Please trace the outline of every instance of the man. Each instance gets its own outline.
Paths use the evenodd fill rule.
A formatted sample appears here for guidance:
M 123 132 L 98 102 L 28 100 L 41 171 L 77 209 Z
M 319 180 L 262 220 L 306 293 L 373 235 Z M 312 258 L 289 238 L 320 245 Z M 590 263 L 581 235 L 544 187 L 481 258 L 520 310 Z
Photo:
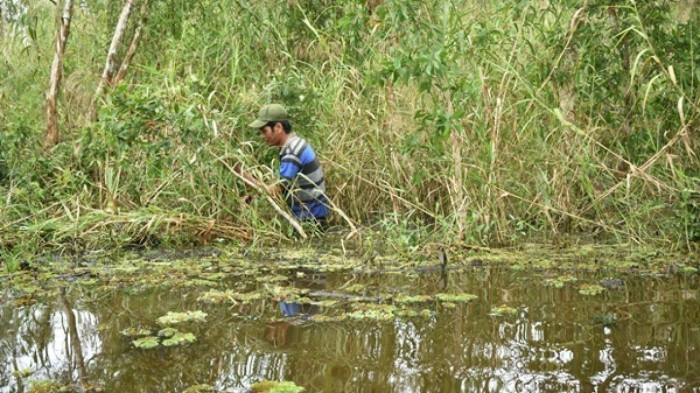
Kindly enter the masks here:
M 280 147 L 280 165 L 279 170 L 280 184 L 269 188 L 272 193 L 281 193 L 296 218 L 301 221 L 310 221 L 324 224 L 329 212 L 327 200 L 325 194 L 325 184 L 321 165 L 312 147 L 303 139 L 294 133 L 285 108 L 278 104 L 270 104 L 261 108 L 256 119 L 248 126 L 259 130 L 261 136 L 270 147 Z

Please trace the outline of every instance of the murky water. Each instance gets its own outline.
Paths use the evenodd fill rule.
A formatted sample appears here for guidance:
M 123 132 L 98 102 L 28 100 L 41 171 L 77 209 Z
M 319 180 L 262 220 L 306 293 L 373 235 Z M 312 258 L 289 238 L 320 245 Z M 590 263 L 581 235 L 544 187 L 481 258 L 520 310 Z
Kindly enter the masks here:
M 255 275 L 218 275 L 207 279 L 218 290 L 259 291 L 274 281 L 275 285 L 311 288 L 310 298 L 338 301 L 333 307 L 302 305 L 303 316 L 285 318 L 274 296 L 248 301 L 209 303 L 199 298 L 210 290 L 209 286 L 160 283 L 104 286 L 94 280 L 75 279 L 32 304 L 22 305 L 8 297 L 0 309 L 0 392 L 26 392 L 33 381 L 50 379 L 66 384 L 102 387 L 105 392 L 181 392 L 194 385 L 208 384 L 220 391 L 241 392 L 260 379 L 292 381 L 312 392 L 523 392 L 598 391 L 649 392 L 700 391 L 700 278 L 697 274 L 656 276 L 620 275 L 606 282 L 604 274 L 571 274 L 562 284 L 554 273 L 519 271 L 504 267 L 473 267 L 441 274 L 406 271 L 367 275 L 344 272 L 317 274 L 284 270 L 267 280 Z M 159 327 L 157 319 L 169 312 L 201 310 L 207 313 L 206 322 L 191 322 L 177 328 L 193 332 L 197 341 L 188 345 L 147 349 L 136 348 L 121 332 L 130 327 Z M 401 306 L 400 316 L 323 321 L 319 316 L 341 316 L 378 302 Z M 438 302 L 435 293 L 472 293 L 478 298 L 470 302 Z M 581 295 L 582 284 L 602 284 L 606 288 L 597 295 Z M 496 315 L 494 308 L 505 305 L 515 312 Z M 426 295 L 422 301 L 415 298 L 399 301 L 401 295 Z

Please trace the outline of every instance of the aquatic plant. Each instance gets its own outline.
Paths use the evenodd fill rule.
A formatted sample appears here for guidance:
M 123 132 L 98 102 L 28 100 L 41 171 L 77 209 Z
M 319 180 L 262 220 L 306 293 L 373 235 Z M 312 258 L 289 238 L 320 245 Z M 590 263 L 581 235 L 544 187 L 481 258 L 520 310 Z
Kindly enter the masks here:
M 349 319 L 357 320 L 361 321 L 365 320 L 382 321 L 389 321 L 395 319 L 395 311 L 397 311 L 396 307 L 391 305 L 377 304 L 354 304 L 355 311 L 346 314 Z
M 166 347 L 185 344 L 194 342 L 197 338 L 191 333 L 184 333 L 176 332 L 173 336 L 162 341 L 162 345 Z
M 436 299 L 442 302 L 449 302 L 453 303 L 462 302 L 470 302 L 474 300 L 478 299 L 478 296 L 471 294 L 465 293 L 459 294 L 455 294 L 439 293 L 434 295 Z
M 207 314 L 199 310 L 195 311 L 179 312 L 169 312 L 164 316 L 158 318 L 157 322 L 162 325 L 168 325 L 175 324 L 192 321 L 197 322 L 205 322 Z
M 132 343 L 136 348 L 145 349 L 151 349 L 159 346 L 160 342 L 158 337 L 150 336 L 148 336 L 132 341 Z
M 545 285 L 552 286 L 556 288 L 563 288 L 563 286 L 567 283 L 574 282 L 578 281 L 576 280 L 578 279 L 570 275 L 564 275 L 559 277 L 551 278 L 547 278 L 545 281 Z
M 497 307 L 492 308 L 490 314 L 496 316 L 509 316 L 516 315 L 517 313 L 517 309 L 508 306 L 504 304 Z
M 426 302 L 432 300 L 432 297 L 429 295 L 400 295 L 396 297 L 394 301 L 397 303 L 404 303 L 408 304 L 415 303 L 421 303 Z
M 254 383 L 251 387 L 252 392 L 257 393 L 299 393 L 306 392 L 304 388 L 298 386 L 292 382 L 286 381 L 279 382 L 273 381 L 265 380 Z
M 593 295 L 591 296 L 597 295 L 605 291 L 605 288 L 599 285 L 595 284 L 584 284 L 579 288 L 579 293 L 583 295 Z
M 168 338 L 172 337 L 179 332 L 178 330 L 171 327 L 167 327 L 158 331 L 157 336 L 160 337 Z
M 215 304 L 219 304 L 225 302 L 236 304 L 243 303 L 248 303 L 253 301 L 262 299 L 264 295 L 258 292 L 240 293 L 231 290 L 221 291 L 212 289 L 208 292 L 200 296 L 197 300 L 200 301 Z

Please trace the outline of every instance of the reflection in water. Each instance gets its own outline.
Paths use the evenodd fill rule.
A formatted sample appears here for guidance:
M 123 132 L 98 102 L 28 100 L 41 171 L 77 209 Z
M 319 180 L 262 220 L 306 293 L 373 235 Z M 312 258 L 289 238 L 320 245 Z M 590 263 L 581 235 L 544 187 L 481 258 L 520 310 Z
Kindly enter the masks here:
M 393 289 L 414 294 L 430 294 L 440 290 L 478 294 L 479 300 L 450 309 L 424 304 L 436 311 L 428 318 L 398 318 L 389 322 L 364 322 L 311 323 L 299 315 L 310 313 L 324 314 L 327 310 L 291 303 L 263 302 L 247 309 L 201 304 L 193 290 L 150 289 L 138 291 L 114 290 L 97 294 L 77 286 L 56 302 L 48 299 L 35 305 L 15 308 L 7 304 L 0 306 L 0 356 L 0 393 L 23 392 L 28 384 L 11 373 L 30 368 L 34 373 L 29 379 L 48 378 L 64 382 L 88 381 L 110 392 L 181 391 L 195 384 L 208 384 L 222 390 L 241 389 L 260 379 L 291 380 L 311 392 L 327 392 L 614 391 L 668 391 L 687 390 L 700 385 L 700 316 L 697 275 L 677 280 L 652 278 L 628 277 L 623 288 L 592 297 L 582 296 L 574 286 L 556 288 L 542 285 L 541 277 L 500 269 L 477 269 L 465 274 L 451 273 L 449 279 L 432 277 L 417 278 L 394 275 L 365 277 L 366 288 L 389 292 Z M 209 313 L 208 322 L 190 326 L 198 341 L 187 347 L 136 350 L 119 332 L 130 326 L 155 326 L 155 320 L 169 311 L 199 310 Z M 510 318 L 490 315 L 491 309 L 506 302 L 519 312 Z M 328 292 L 342 285 L 347 279 L 340 275 L 328 278 Z M 246 310 L 250 314 L 236 316 Z

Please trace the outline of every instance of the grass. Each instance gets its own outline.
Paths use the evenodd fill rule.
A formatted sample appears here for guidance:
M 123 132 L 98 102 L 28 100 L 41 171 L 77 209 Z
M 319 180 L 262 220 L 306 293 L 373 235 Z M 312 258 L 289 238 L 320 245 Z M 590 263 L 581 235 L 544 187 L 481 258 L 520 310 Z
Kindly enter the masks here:
M 248 191 L 219 160 L 240 163 L 261 179 L 274 182 L 275 155 L 245 126 L 261 104 L 277 101 L 289 107 L 295 129 L 310 141 L 324 163 L 329 195 L 335 205 L 334 224 L 359 227 L 364 235 L 381 238 L 397 250 L 412 250 L 429 244 L 506 246 L 534 240 L 563 245 L 585 239 L 590 242 L 647 244 L 695 251 L 700 233 L 700 168 L 697 156 L 698 90 L 697 51 L 689 29 L 700 16 L 693 3 L 679 19 L 677 6 L 662 2 L 602 7 L 583 0 L 544 5 L 536 1 L 476 3 L 435 0 L 418 3 L 387 0 L 370 16 L 360 1 L 299 0 L 282 7 L 259 3 L 201 1 L 192 4 L 159 2 L 152 5 L 143 39 L 125 82 L 107 92 L 95 122 L 87 114 L 118 9 L 96 5 L 77 11 L 68 45 L 59 108 L 62 143 L 43 151 L 43 96 L 53 49 L 53 11 L 49 4 L 32 4 L 24 18 L 10 20 L 15 29 L 0 75 L 0 189 L 0 244 L 7 255 L 29 248 L 71 251 L 100 246 L 201 244 L 219 239 L 255 244 L 284 241 L 288 228 L 263 197 L 252 208 L 240 202 Z

